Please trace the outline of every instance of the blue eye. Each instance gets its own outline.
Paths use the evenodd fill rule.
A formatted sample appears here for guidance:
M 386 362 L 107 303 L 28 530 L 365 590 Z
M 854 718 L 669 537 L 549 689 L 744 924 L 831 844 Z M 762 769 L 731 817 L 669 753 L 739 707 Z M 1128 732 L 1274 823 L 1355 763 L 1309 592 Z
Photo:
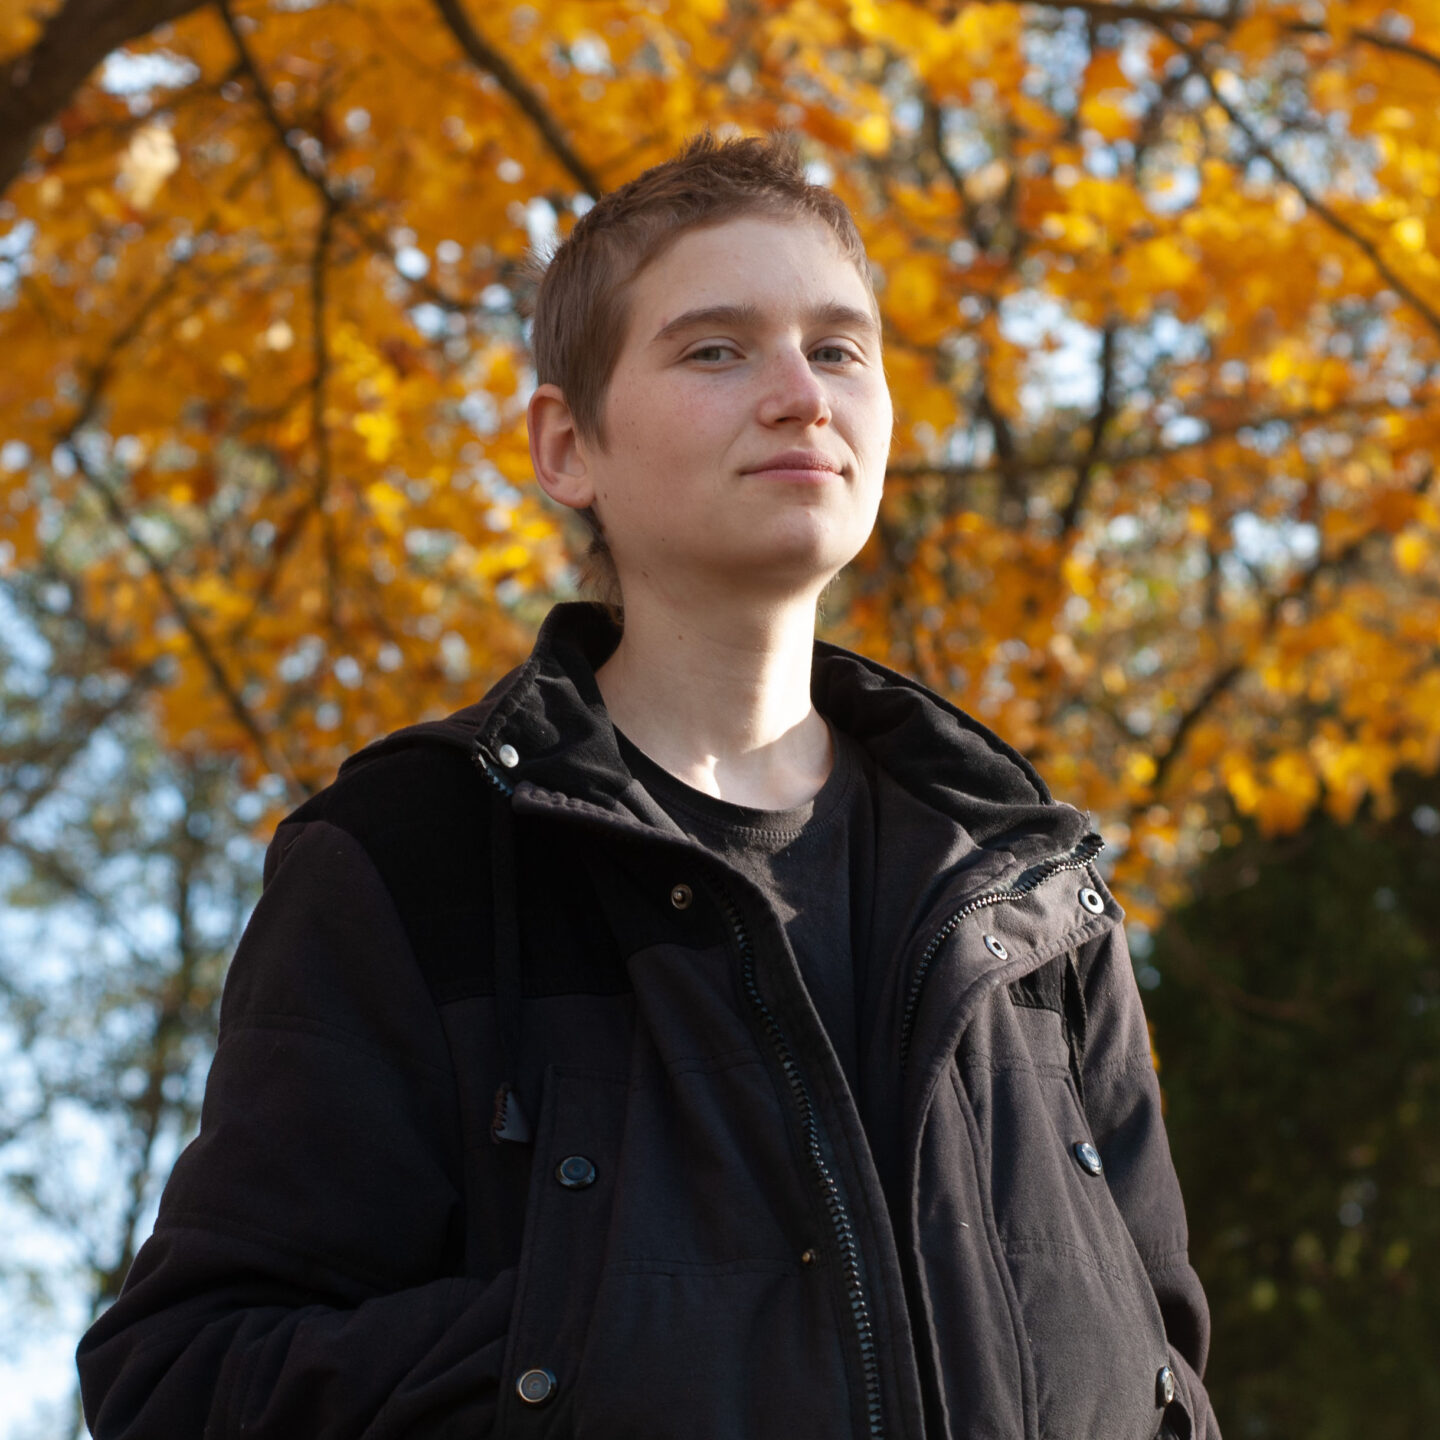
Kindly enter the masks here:
M 857 357 L 844 347 L 836 345 L 824 345 L 817 348 L 812 354 L 820 363 L 832 364 L 837 363 L 849 363 L 855 361 Z

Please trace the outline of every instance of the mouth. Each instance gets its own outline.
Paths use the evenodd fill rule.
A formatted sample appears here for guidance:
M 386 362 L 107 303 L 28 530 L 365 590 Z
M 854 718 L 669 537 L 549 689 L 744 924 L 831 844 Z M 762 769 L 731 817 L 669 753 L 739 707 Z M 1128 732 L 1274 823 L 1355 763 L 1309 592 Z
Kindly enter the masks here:
M 790 450 L 773 456 L 757 465 L 746 469 L 746 474 L 759 474 L 782 479 L 787 478 L 813 482 L 821 480 L 830 475 L 840 475 L 844 473 L 841 465 L 827 456 L 814 451 Z

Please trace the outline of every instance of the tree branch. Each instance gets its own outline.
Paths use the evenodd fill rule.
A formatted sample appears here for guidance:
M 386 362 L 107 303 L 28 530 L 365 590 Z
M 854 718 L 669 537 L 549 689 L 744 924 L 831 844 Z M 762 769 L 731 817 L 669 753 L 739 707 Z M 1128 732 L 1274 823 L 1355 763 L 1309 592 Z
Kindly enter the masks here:
M 201 0 L 67 0 L 47 23 L 40 39 L 29 51 L 0 68 L 0 194 L 4 193 L 25 164 L 37 133 L 63 110 L 94 68 L 115 49 L 201 7 Z
M 1440 337 L 1440 314 L 1380 255 L 1378 246 L 1313 193 L 1239 112 L 1221 95 L 1213 77 L 1184 28 L 1204 24 L 1230 31 L 1240 20 L 1239 8 L 1234 6 L 1224 15 L 1210 15 L 1191 10 L 1159 10 L 1141 5 L 1103 3 L 1099 0 L 1032 0 L 1045 8 L 1079 10 L 1098 19 L 1143 21 L 1162 31 L 1187 55 L 1195 72 L 1202 78 L 1212 98 L 1247 141 L 1254 155 L 1267 161 L 1278 175 L 1324 223 L 1360 249 L 1388 286 L 1400 296 L 1420 315 L 1435 334 Z M 1375 30 L 1356 30 L 1351 38 L 1390 52 L 1403 54 L 1440 69 L 1440 58 L 1422 48 L 1393 40 Z M 1293 22 L 1285 27 L 1290 34 L 1329 34 L 1324 25 L 1314 22 Z
M 1162 794 L 1165 782 L 1195 726 L 1225 693 L 1231 690 L 1249 668 L 1243 660 L 1235 659 L 1221 669 L 1183 712 L 1166 748 L 1156 759 L 1156 772 L 1149 787 L 1150 795 L 1146 805 Z M 1288 602 L 1307 599 L 1322 576 L 1344 571 L 1358 559 L 1364 547 L 1374 536 L 1374 531 L 1366 531 L 1351 540 L 1332 555 L 1320 557 L 1288 586 L 1270 595 L 1258 634 L 1263 641 L 1272 636 L 1280 621 L 1283 609 Z M 1435 475 L 1432 467 L 1425 470 L 1413 487 L 1414 494 L 1423 495 Z M 1132 807 L 1132 815 L 1145 806 L 1137 804 Z
M 1191 26 L 1208 25 L 1228 29 L 1235 24 L 1233 16 L 1180 7 L 1161 9 L 1141 4 L 1108 3 L 1104 0 L 1026 0 L 1037 8 L 1080 11 L 1094 21 L 1116 23 L 1127 21 L 1145 22 L 1163 28 L 1179 25 Z
M 1075 529 L 1095 471 L 1100 461 L 1105 432 L 1115 412 L 1114 374 L 1117 326 L 1113 321 L 1107 323 L 1102 332 L 1098 403 L 1086 452 L 1077 468 L 1076 478 L 1061 518 L 1061 537 L 1065 537 Z
M 280 775 L 297 801 L 308 793 L 283 751 L 279 749 L 244 700 L 213 644 L 177 587 L 168 567 L 136 530 L 133 521 L 109 483 L 90 465 L 79 446 L 71 444 L 69 450 L 91 489 L 98 495 L 108 516 L 145 565 L 237 723 L 253 743 L 260 757 L 273 773 Z
M 1026 0 L 1034 8 L 1082 12 L 1095 21 L 1117 23 L 1127 21 L 1145 23 L 1168 33 L 1178 27 L 1196 28 L 1207 25 L 1227 32 L 1234 29 L 1243 17 L 1241 8 L 1231 5 L 1223 15 L 1180 7 L 1161 9 L 1141 4 L 1107 3 L 1103 0 Z M 1412 43 L 1395 39 L 1373 29 L 1364 28 L 1351 31 L 1348 39 L 1413 59 L 1440 70 L 1440 55 Z M 1331 32 L 1322 21 L 1286 21 L 1280 28 L 1284 33 L 1294 35 L 1329 36 Z
M 414 278 L 400 269 L 395 248 L 384 234 L 371 225 L 367 217 L 334 184 L 323 159 L 309 157 L 294 137 L 294 126 L 283 117 L 234 16 L 231 0 L 216 0 L 216 6 L 236 51 L 238 70 L 248 81 L 265 118 L 279 140 L 286 156 L 300 177 L 315 188 L 333 218 L 343 218 L 371 250 L 385 258 L 405 282 L 432 303 L 447 311 L 466 313 L 472 308 L 471 304 L 449 294 L 425 277 Z
M 1221 94 L 1213 76 L 1203 63 L 1197 52 L 1187 47 L 1187 53 L 1197 74 L 1201 77 L 1215 102 L 1245 138 L 1254 154 L 1271 165 L 1277 176 L 1295 192 L 1303 202 L 1331 228 L 1354 244 L 1366 257 L 1389 287 L 1405 300 L 1426 322 L 1432 331 L 1440 338 L 1440 314 L 1395 271 L 1379 252 L 1377 245 L 1353 226 L 1313 192 L 1256 132 L 1250 124 Z
M 116 1260 L 97 1274 L 91 1299 L 93 1315 L 118 1295 L 141 1241 L 140 1228 L 151 1183 L 155 1148 L 165 1119 L 175 1107 L 166 1094 L 166 1084 L 177 1069 L 175 1051 L 186 1030 L 185 1022 L 202 957 L 193 929 L 194 881 L 200 849 L 186 827 L 188 821 L 201 812 L 192 784 L 186 809 L 174 832 L 178 841 L 174 902 L 176 964 L 158 994 L 145 1056 L 145 1089 L 130 1108 L 136 1132 L 137 1149 L 128 1180 L 128 1196 L 120 1227 L 121 1242 Z
M 1434 69 L 1440 70 L 1440 55 L 1410 43 L 1392 39 L 1372 30 L 1356 30 L 1351 33 L 1351 39 L 1362 42 L 1378 49 L 1413 59 Z M 1295 23 L 1286 27 L 1292 33 L 1326 33 L 1323 26 L 1310 24 Z
M 92 370 L 86 395 L 70 423 L 56 437 L 56 444 L 65 447 L 114 524 L 145 565 L 217 687 L 231 713 L 270 769 L 284 778 L 293 795 L 302 799 L 306 791 L 284 753 L 273 741 L 243 699 L 210 640 L 176 586 L 167 566 L 136 530 L 132 519 L 112 487 L 89 462 L 74 437 L 92 418 L 111 370 L 160 304 L 172 292 L 186 260 L 177 260 L 127 323 L 112 338 L 104 354 Z
M 1354 403 L 1325 410 L 1312 409 L 1247 416 L 1223 425 L 1212 425 L 1197 439 L 1170 444 L 1096 454 L 1095 465 L 1117 468 L 1139 463 L 1162 461 L 1234 437 L 1242 431 L 1277 424 L 1304 426 L 1336 422 L 1348 418 L 1361 418 L 1369 414 L 1391 414 L 1400 410 L 1426 408 L 1431 403 L 1427 396 L 1399 406 L 1387 400 Z M 1002 478 L 1002 470 L 996 465 L 957 465 L 919 461 L 895 464 L 887 470 L 887 483 L 932 478 L 962 482 Z M 1073 456 L 1060 454 L 1033 461 L 1028 468 L 1037 474 L 1076 466 Z
M 584 193 L 595 199 L 601 196 L 604 188 L 593 171 L 578 155 L 536 92 L 496 49 L 479 34 L 460 0 L 434 0 L 436 8 L 468 58 L 479 68 L 490 74 L 500 87 L 535 126 L 560 163 Z
M 337 619 L 336 597 L 339 563 L 333 520 L 326 508 L 332 468 L 330 434 L 326 413 L 327 388 L 331 366 L 326 318 L 326 278 L 336 210 L 327 204 L 318 233 L 311 265 L 312 335 L 312 361 L 314 368 L 311 409 L 312 427 L 316 449 L 316 475 L 311 504 L 321 523 L 327 575 L 327 606 L 330 623 L 335 628 Z
M 1024 518 L 1025 493 L 1022 478 L 1024 469 L 1009 420 L 994 404 L 987 380 L 982 382 L 976 407 L 977 412 L 991 427 L 998 463 L 996 469 L 1001 485 L 1002 522 L 1011 525 L 1018 525 Z

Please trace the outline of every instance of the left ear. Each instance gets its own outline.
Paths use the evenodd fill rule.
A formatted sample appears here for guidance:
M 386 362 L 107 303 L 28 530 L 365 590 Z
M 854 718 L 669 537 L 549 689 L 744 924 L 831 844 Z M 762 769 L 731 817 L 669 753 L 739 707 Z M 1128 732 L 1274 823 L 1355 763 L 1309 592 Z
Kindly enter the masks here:
M 558 503 L 573 509 L 585 509 L 594 503 L 594 489 L 572 413 L 563 393 L 558 386 L 547 383 L 538 387 L 530 398 L 527 409 L 527 424 L 532 465 L 537 479 L 545 493 Z

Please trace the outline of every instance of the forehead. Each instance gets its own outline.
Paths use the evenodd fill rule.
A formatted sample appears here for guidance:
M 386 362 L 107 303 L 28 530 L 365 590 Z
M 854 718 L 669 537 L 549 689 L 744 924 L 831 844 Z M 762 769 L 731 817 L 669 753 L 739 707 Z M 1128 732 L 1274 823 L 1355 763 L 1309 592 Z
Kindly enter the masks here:
M 768 313 L 811 311 L 835 304 L 875 312 L 870 289 L 828 225 L 816 217 L 748 215 L 685 232 L 635 277 L 630 287 L 631 337 L 644 340 L 684 311 L 726 306 L 755 306 Z

